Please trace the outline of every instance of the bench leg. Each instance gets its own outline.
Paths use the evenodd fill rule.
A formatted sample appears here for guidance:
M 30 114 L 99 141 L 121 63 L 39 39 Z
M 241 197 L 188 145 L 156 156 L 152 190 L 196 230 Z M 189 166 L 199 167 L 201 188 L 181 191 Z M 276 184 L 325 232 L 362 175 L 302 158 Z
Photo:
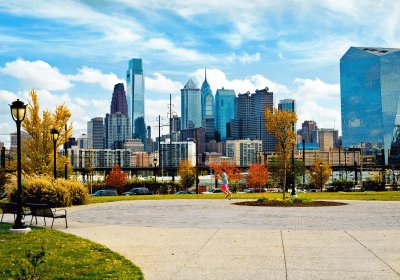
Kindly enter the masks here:
M 44 216 L 44 224 L 46 227 L 46 221 Z
M 67 222 L 67 218 L 65 216 L 65 220 L 66 228 L 68 228 Z
M 33 217 L 34 217 L 33 214 L 30 222 L 30 225 L 32 225 Z
M 3 217 L 4 217 L 4 213 L 2 213 L 2 215 L 0 223 L 2 223 Z
M 54 221 L 54 218 L 53 218 L 51 226 L 51 230 L 52 229 Z

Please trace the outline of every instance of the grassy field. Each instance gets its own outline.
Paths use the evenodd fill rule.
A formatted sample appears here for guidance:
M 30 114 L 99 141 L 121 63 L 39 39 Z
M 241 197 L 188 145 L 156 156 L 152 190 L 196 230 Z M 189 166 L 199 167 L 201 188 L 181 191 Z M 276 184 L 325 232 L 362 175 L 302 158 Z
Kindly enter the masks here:
M 128 260 L 105 247 L 75 236 L 57 231 L 43 228 L 33 228 L 31 232 L 27 234 L 13 234 L 9 232 L 10 224 L 0 224 L 0 279 L 22 279 L 12 275 L 24 268 L 29 268 L 30 266 L 26 257 L 26 253 L 31 251 L 35 254 L 39 253 L 43 245 L 45 254 L 44 259 L 44 263 L 38 266 L 38 272 L 42 277 L 39 279 L 144 279 L 140 269 L 133 264 Z
M 314 200 L 367 200 L 390 201 L 400 201 L 400 192 L 388 191 L 386 192 L 362 192 L 340 193 L 301 193 L 297 196 L 301 198 L 306 198 Z M 178 195 L 175 194 L 171 195 L 157 195 L 131 196 L 89 197 L 89 203 L 98 203 L 118 201 L 129 200 L 153 200 L 176 199 L 225 199 L 225 194 L 192 194 Z M 266 197 L 269 199 L 282 199 L 282 193 L 250 193 L 242 194 L 233 194 L 234 199 L 257 199 L 261 197 Z M 286 195 L 290 198 L 290 193 Z

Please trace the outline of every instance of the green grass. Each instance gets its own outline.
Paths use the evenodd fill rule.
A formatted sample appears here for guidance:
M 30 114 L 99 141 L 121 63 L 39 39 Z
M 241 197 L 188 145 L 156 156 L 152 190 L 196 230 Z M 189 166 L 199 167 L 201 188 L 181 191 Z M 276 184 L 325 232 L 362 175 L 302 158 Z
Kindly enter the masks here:
M 33 227 L 31 232 L 27 234 L 14 234 L 9 231 L 11 225 L 2 223 L 0 226 L 0 279 L 14 279 L 7 275 L 6 270 L 16 272 L 23 267 L 20 262 L 26 260 L 26 252 L 31 251 L 35 253 L 39 253 L 43 245 L 45 252 L 44 263 L 39 266 L 39 270 L 43 276 L 41 279 L 143 279 L 143 275 L 139 268 L 123 257 L 103 246 L 75 236 L 54 230 Z
M 400 201 L 400 192 L 390 191 L 384 192 L 362 192 L 340 193 L 302 193 L 298 194 L 298 197 L 314 200 L 367 200 L 390 201 Z M 89 197 L 89 203 L 98 203 L 118 201 L 129 200 L 153 200 L 176 199 L 225 199 L 225 194 L 193 194 L 177 195 L 174 194 L 170 195 L 157 195 L 131 196 Z M 257 199 L 261 197 L 266 197 L 269 199 L 282 199 L 282 193 L 246 193 L 244 194 L 233 194 L 234 199 Z M 290 193 L 286 195 L 290 197 Z

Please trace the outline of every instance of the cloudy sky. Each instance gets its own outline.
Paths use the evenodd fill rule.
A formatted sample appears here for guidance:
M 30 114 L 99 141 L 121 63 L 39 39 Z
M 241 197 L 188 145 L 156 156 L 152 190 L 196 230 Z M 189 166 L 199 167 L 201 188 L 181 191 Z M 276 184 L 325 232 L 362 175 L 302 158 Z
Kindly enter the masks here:
M 397 1 L 329 0 L 260 0 L 246 1 L 224 0 L 213 1 L 203 0 L 161 1 L 157 0 L 137 1 L 131 0 L 99 1 L 12 1 L 0 0 L 0 140 L 9 145 L 9 133 L 15 131 L 15 124 L 11 118 L 8 105 L 17 98 L 26 101 L 26 93 L 33 88 L 38 91 L 42 107 L 52 110 L 55 105 L 65 102 L 73 114 L 74 131 L 76 136 L 86 132 L 86 122 L 94 117 L 103 116 L 108 112 L 114 84 L 124 80 L 129 58 L 142 57 L 145 72 L 146 122 L 153 127 L 158 113 L 166 117 L 169 94 L 173 96 L 174 109 L 180 116 L 180 90 L 190 77 L 200 86 L 204 78 L 204 67 L 207 67 L 207 78 L 214 93 L 223 86 L 241 93 L 267 87 L 274 92 L 275 101 L 286 98 L 295 98 L 298 105 L 299 125 L 305 120 L 315 120 L 319 127 L 340 129 L 340 105 L 339 60 L 350 46 L 385 47 L 400 47 L 400 27 L 399 23 L 400 5 Z

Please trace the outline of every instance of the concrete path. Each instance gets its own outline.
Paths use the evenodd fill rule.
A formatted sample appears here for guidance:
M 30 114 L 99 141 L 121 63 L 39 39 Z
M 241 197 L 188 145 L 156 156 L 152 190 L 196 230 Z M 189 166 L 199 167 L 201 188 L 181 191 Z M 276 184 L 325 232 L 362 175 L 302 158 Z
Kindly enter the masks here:
M 130 201 L 109 203 L 69 208 L 69 228 L 64 230 L 61 223 L 57 223 L 56 228 L 89 239 L 106 246 L 131 260 L 141 268 L 147 280 L 178 279 L 337 279 L 400 279 L 400 202 L 371 202 L 351 201 L 345 206 L 310 208 L 282 208 L 237 206 L 226 200 L 157 200 L 152 201 Z

